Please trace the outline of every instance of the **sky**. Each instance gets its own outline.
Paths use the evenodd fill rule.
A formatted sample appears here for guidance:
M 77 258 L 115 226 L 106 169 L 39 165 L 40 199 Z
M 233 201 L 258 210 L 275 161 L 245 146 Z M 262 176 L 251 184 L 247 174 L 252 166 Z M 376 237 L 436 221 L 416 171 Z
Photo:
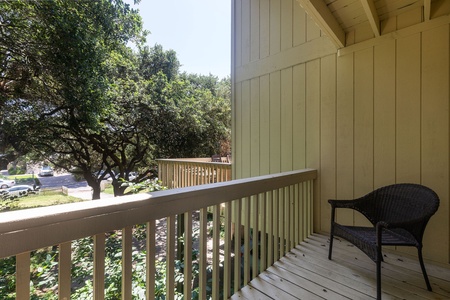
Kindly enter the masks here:
M 141 0 L 140 4 L 133 6 L 139 9 L 146 30 L 151 31 L 147 38 L 147 44 L 152 47 L 157 43 L 162 45 L 165 50 L 173 49 L 177 53 L 177 57 L 181 64 L 181 71 L 205 75 L 213 74 L 221 79 L 230 75 L 231 53 L 231 0 Z

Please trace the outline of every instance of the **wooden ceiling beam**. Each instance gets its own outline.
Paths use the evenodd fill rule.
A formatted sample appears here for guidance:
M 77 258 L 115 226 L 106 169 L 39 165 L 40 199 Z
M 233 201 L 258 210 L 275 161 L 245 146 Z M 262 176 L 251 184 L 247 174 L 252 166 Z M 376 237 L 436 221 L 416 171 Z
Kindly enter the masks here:
M 342 48 L 345 47 L 345 32 L 341 27 L 338 22 L 332 14 L 323 0 L 296 0 L 305 10 L 312 19 L 313 19 L 323 32 L 325 34 L 329 37 L 338 48 Z
M 431 0 L 424 0 L 424 21 L 429 21 L 431 17 Z
M 376 8 L 373 0 L 360 0 L 368 19 L 370 25 L 375 35 L 375 37 L 379 37 L 380 35 L 380 22 Z

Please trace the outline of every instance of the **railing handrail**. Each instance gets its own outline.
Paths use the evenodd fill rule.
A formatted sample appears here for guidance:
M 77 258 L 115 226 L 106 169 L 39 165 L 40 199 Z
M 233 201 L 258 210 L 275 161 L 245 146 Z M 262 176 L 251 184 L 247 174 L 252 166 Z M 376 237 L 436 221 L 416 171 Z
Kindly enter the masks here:
M 91 201 L 2 213 L 0 221 L 0 257 L 5 257 L 73 240 L 135 225 L 194 210 L 283 187 L 303 181 L 315 179 L 318 171 L 311 169 L 300 170 L 216 183 L 135 195 Z
M 160 162 L 164 162 L 183 163 L 193 163 L 197 164 L 216 165 L 221 165 L 219 166 L 227 165 L 231 166 L 233 164 L 226 162 L 213 162 L 212 163 L 211 158 L 202 158 L 198 159 L 194 158 L 178 158 L 176 159 L 158 159 L 155 161 Z

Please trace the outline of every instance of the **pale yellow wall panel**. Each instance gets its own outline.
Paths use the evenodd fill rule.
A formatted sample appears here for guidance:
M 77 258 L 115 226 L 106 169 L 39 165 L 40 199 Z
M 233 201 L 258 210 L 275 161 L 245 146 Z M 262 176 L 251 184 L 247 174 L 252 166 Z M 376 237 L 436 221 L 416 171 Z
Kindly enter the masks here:
M 250 88 L 250 81 L 243 81 L 241 90 L 242 94 L 241 111 L 242 109 L 242 118 L 241 122 L 242 126 L 242 140 L 241 163 L 242 169 L 241 173 L 243 178 L 251 177 L 251 143 L 249 143 L 251 136 L 251 120 L 250 103 L 251 99 Z
M 395 168 L 396 144 L 395 139 L 396 121 L 395 123 L 396 110 L 395 67 L 395 41 L 392 40 L 374 47 L 374 188 L 376 188 L 395 183 L 396 177 Z
M 397 29 L 400 29 L 405 28 L 412 25 L 420 23 L 422 20 L 423 15 L 422 11 L 422 7 L 417 7 L 417 8 L 399 15 L 397 17 Z
M 370 39 L 374 37 L 374 35 L 373 30 L 368 21 L 365 22 L 365 23 L 357 25 L 359 26 L 355 28 L 354 33 L 355 34 L 354 38 L 355 38 L 354 42 L 356 43 Z
M 296 0 L 282 0 L 281 3 L 281 51 L 291 48 L 293 44 L 293 2 L 296 2 Z
M 280 101 L 281 91 L 281 73 L 278 71 L 270 74 L 270 120 L 270 173 L 277 173 L 281 171 L 281 144 L 280 146 L 281 138 L 280 132 L 281 130 L 281 119 L 280 121 L 281 113 Z
M 250 133 L 251 137 L 250 154 L 251 152 L 250 159 L 251 165 L 250 172 L 250 176 L 256 176 L 260 175 L 260 151 L 261 147 L 260 140 L 260 82 L 259 78 L 255 78 L 251 80 L 250 87 L 251 98 L 250 107 L 250 127 L 251 125 Z
M 355 72 L 354 77 L 354 154 L 354 159 L 355 181 L 354 185 L 356 198 L 373 190 L 373 173 L 374 169 L 373 152 L 374 147 L 373 132 L 374 128 L 373 111 L 373 49 L 369 49 L 357 52 L 354 55 Z M 362 225 L 369 225 L 368 221 L 359 214 L 355 214 L 355 224 Z
M 293 69 L 293 168 L 296 170 L 306 168 L 306 97 L 306 75 L 305 64 L 295 65 Z
M 306 42 L 306 23 L 307 17 L 306 13 L 303 8 L 299 5 L 297 1 L 294 1 L 293 8 L 293 45 L 296 46 L 300 45 Z
M 420 101 L 421 97 L 420 93 L 421 89 L 421 35 L 418 34 L 397 40 L 396 65 L 396 182 L 403 182 L 420 183 L 421 162 L 420 145 L 421 104 Z
M 310 41 L 318 38 L 321 36 L 321 32 L 319 28 L 315 22 L 313 21 L 311 17 L 307 15 L 307 21 L 306 19 L 307 24 L 306 29 L 306 35 L 307 41 Z
M 246 65 L 250 62 L 251 48 L 251 23 L 250 0 L 241 0 L 242 2 L 242 18 L 241 22 L 242 30 L 242 65 Z
M 250 61 L 255 61 L 259 59 L 260 57 L 260 20 L 259 16 L 260 12 L 260 0 L 256 1 L 252 0 L 250 3 L 250 22 L 251 26 L 250 33 L 251 37 L 250 42 L 250 50 L 251 48 L 250 57 Z
M 235 121 L 234 119 L 235 128 L 234 133 L 235 131 L 235 145 L 232 145 L 233 149 L 233 165 L 234 175 L 236 179 L 242 178 L 242 146 L 243 148 L 242 134 L 242 83 L 237 83 L 234 88 L 235 92 L 234 97 L 234 107 Z
M 281 46 L 281 0 L 270 0 L 270 55 L 272 55 L 280 52 Z
M 265 75 L 260 77 L 260 175 L 265 175 L 270 174 L 270 75 Z
M 307 130 L 306 135 L 306 167 L 309 168 L 320 169 L 320 60 L 315 60 L 310 62 L 306 63 L 306 126 Z M 321 214 L 320 199 L 320 184 L 321 180 L 319 176 L 314 187 L 314 204 L 313 206 L 314 230 L 319 231 L 321 222 L 320 218 Z
M 330 220 L 331 210 L 328 199 L 336 199 L 336 55 L 331 55 L 321 59 L 321 66 L 320 114 L 320 155 L 321 177 L 320 193 L 321 197 L 321 226 L 320 231 L 330 231 Z
M 336 164 L 337 168 L 336 173 L 336 199 L 354 199 L 354 137 L 354 100 L 353 77 L 354 63 L 353 54 L 342 56 L 337 58 L 337 90 L 336 117 Z M 353 212 L 350 210 L 337 210 L 336 220 L 342 224 L 353 225 Z
M 235 50 L 234 58 L 235 60 L 235 67 L 243 66 L 242 65 L 242 0 L 235 0 L 234 9 L 234 17 L 235 39 L 235 46 L 234 44 Z
M 292 68 L 288 68 L 281 71 L 281 131 L 281 172 L 289 171 L 293 170 L 293 111 L 292 107 L 293 103 L 293 81 Z
M 264 58 L 269 56 L 270 54 L 270 0 L 260 0 L 260 16 L 259 20 L 260 26 L 260 58 Z
M 439 241 L 439 247 L 424 247 L 425 256 L 450 261 L 449 234 L 449 118 L 449 66 L 449 25 L 433 30 L 422 32 L 422 134 L 421 138 L 422 148 L 422 183 L 430 187 L 436 191 L 442 200 L 438 212 L 431 220 L 425 236 L 425 243 Z

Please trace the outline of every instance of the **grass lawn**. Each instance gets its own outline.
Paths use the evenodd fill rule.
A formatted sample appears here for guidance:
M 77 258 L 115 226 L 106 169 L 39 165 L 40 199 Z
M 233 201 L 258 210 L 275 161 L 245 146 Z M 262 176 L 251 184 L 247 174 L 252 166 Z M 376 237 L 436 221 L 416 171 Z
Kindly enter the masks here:
M 0 210 L 7 210 L 6 206 L 13 210 L 17 210 L 31 208 L 49 206 L 61 204 L 79 202 L 84 201 L 78 198 L 64 195 L 61 191 L 41 191 L 41 193 L 36 195 L 30 195 L 16 199 L 12 201 L 8 201 L 4 202 L 0 205 Z

